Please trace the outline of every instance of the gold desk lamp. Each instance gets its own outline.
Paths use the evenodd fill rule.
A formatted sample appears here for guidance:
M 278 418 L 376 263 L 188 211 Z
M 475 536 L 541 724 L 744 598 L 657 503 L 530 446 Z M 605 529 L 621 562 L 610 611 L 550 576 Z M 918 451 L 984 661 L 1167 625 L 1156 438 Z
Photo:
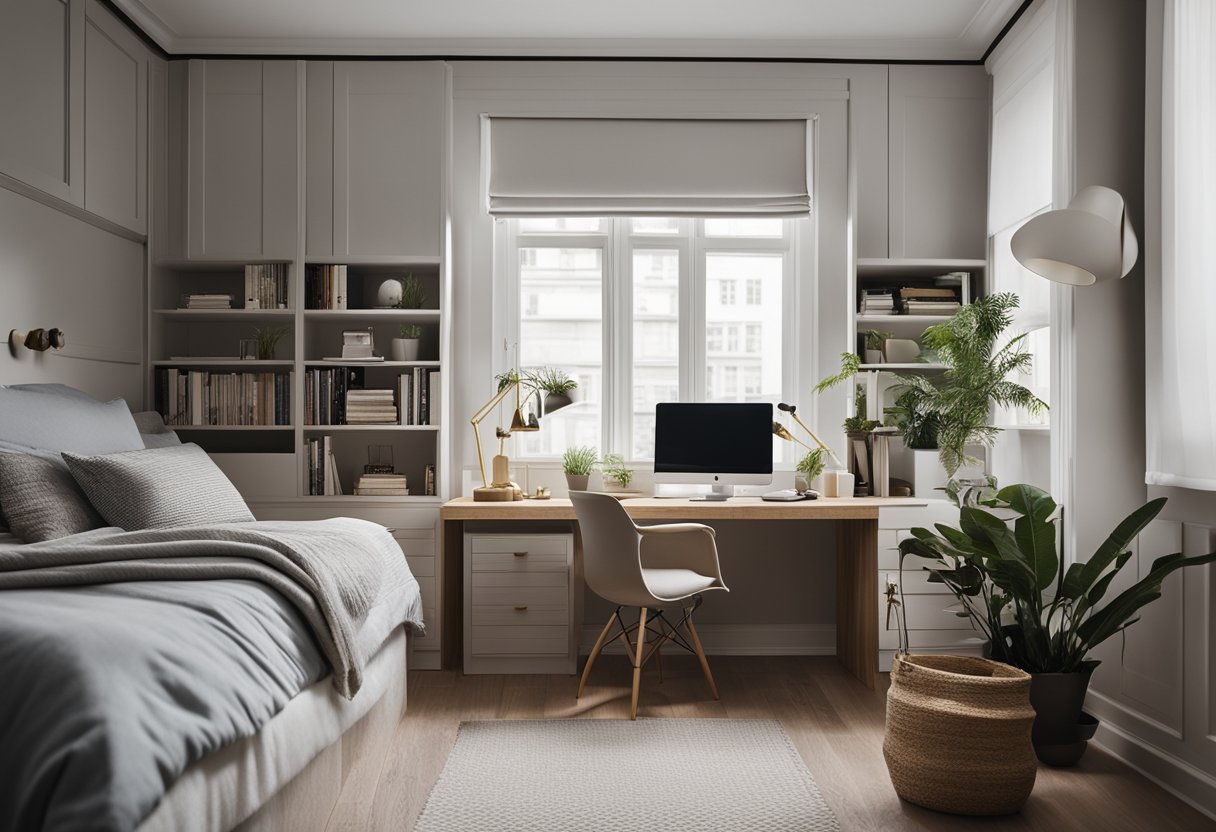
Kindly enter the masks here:
M 782 402 L 777 405 L 778 410 L 789 413 L 792 419 L 807 433 L 820 449 L 826 451 L 839 470 L 846 468 L 835 454 L 796 414 L 796 406 Z M 812 450 L 809 445 L 797 439 L 779 422 L 773 422 L 773 433 L 779 437 L 788 441 L 794 441 Z
M 508 375 L 508 380 L 484 406 L 479 409 L 471 418 L 483 486 L 474 488 L 473 501 L 510 501 L 522 498 L 522 492 L 509 480 L 509 460 L 505 453 L 505 441 L 512 433 L 538 431 L 540 427 L 536 414 L 530 414 L 526 419 L 522 411 L 520 393 L 521 381 L 518 373 L 513 372 Z M 513 391 L 516 399 L 514 411 L 509 428 L 496 427 L 495 434 L 499 441 L 499 452 L 492 460 L 493 480 L 487 476 L 479 428 L 480 423 Z

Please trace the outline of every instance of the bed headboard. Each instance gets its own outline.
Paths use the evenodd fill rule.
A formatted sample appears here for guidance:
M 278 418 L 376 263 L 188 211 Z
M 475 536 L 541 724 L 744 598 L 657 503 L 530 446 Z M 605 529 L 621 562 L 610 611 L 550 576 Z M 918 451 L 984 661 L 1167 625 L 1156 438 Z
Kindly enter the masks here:
M 0 186 L 0 342 L 0 384 L 29 383 L 66 383 L 105 401 L 121 395 L 135 410 L 143 407 L 143 355 L 145 316 L 145 245 L 111 233 Z M 58 327 L 66 333 L 67 345 L 62 351 L 35 352 L 22 348 L 12 355 L 7 344 L 9 330 Z

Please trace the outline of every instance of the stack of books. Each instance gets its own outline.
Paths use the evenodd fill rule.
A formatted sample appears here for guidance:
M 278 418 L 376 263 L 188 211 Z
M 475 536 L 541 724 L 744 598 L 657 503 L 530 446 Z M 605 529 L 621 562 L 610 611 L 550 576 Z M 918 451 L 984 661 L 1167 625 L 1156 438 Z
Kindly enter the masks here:
M 440 371 L 420 367 L 398 377 L 398 400 L 400 407 L 400 415 L 399 424 L 404 425 L 440 425 Z
M 355 487 L 354 492 L 355 496 L 408 496 L 407 478 L 404 474 L 386 473 L 362 474 Z
M 306 425 L 345 425 L 346 392 L 351 389 L 362 387 L 364 369 L 356 367 L 339 367 L 332 369 L 310 369 L 306 371 L 304 397 Z
M 290 424 L 290 372 L 222 373 L 172 368 L 158 368 L 154 375 L 154 400 L 156 408 L 169 426 L 286 426 Z
M 897 311 L 894 292 L 890 288 L 880 290 L 863 290 L 861 295 L 860 314 L 865 315 L 896 315 Z
M 187 309 L 232 309 L 232 294 L 186 294 L 183 299 L 180 308 Z
M 398 420 L 398 411 L 394 401 L 394 392 L 390 389 L 351 389 L 346 391 L 345 424 L 350 425 L 369 425 L 396 424 Z
M 305 287 L 306 308 L 324 310 L 344 310 L 348 308 L 347 265 L 309 265 L 306 272 Z
M 955 290 L 948 288 L 935 288 L 931 287 L 919 288 L 908 287 L 901 290 L 901 294 L 904 301 L 906 315 L 953 315 L 960 307 Z
M 336 459 L 332 450 L 331 437 L 323 436 L 305 439 L 306 453 L 308 462 L 307 481 L 307 492 L 309 496 L 327 496 L 342 495 L 343 492 L 337 470 Z
M 269 264 L 250 264 L 245 266 L 245 301 L 244 305 L 246 309 L 287 309 L 288 282 L 287 277 L 288 263 L 271 263 Z

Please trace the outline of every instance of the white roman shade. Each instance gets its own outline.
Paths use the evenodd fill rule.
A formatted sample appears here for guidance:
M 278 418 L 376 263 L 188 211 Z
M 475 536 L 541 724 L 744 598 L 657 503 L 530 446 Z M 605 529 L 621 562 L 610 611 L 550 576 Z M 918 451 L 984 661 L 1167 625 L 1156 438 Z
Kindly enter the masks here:
M 789 216 L 804 215 L 810 212 L 808 121 L 802 119 L 530 118 L 489 116 L 483 119 L 483 151 L 487 166 L 488 211 L 496 217 L 547 216 L 678 216 L 745 215 Z

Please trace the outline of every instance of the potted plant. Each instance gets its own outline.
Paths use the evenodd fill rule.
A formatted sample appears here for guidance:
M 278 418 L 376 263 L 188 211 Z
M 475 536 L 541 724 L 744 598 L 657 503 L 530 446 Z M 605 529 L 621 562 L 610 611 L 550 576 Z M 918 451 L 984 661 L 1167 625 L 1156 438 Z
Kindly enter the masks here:
M 932 496 L 933 491 L 947 488 L 949 478 L 940 460 L 937 439 L 941 416 L 933 404 L 936 391 L 925 376 L 914 377 L 924 384 L 900 384 L 891 388 L 896 397 L 892 406 L 884 408 L 884 423 L 898 429 L 902 442 L 902 451 L 897 444 L 892 446 L 892 473 L 909 481 L 913 488 L 913 495 L 919 497 Z
M 627 490 L 634 476 L 634 472 L 626 466 L 623 456 L 618 454 L 607 454 L 601 462 L 601 471 L 606 491 L 622 491 Z
M 426 293 L 420 282 L 410 273 L 399 280 L 401 289 L 397 307 L 403 309 L 422 309 L 426 300 Z
M 563 370 L 556 368 L 542 367 L 528 373 L 527 379 L 529 386 L 540 393 L 543 397 L 543 412 L 547 414 L 554 412 L 573 403 L 571 394 L 579 385 Z
M 894 338 L 894 333 L 875 330 L 870 330 L 865 333 L 865 363 L 870 364 L 880 364 L 884 362 L 883 350 L 885 341 L 889 338 Z
M 259 360 L 274 360 L 276 357 L 277 345 L 289 330 L 286 326 L 255 328 L 255 336 L 257 343 L 257 354 Z
M 576 446 L 567 449 L 564 453 L 562 459 L 563 470 L 566 476 L 569 491 L 586 491 L 590 475 L 595 466 L 598 455 L 596 448 L 588 446 Z
M 937 524 L 937 533 L 918 527 L 900 545 L 901 558 L 911 555 L 927 560 L 928 581 L 945 584 L 960 602 L 961 612 L 990 641 L 992 658 L 1022 669 L 1032 674 L 1031 701 L 1037 713 L 1032 737 L 1041 761 L 1056 765 L 1071 765 L 1079 759 L 1098 722 L 1081 711 L 1091 675 L 1099 662 L 1088 657 L 1091 650 L 1137 621 L 1137 610 L 1161 596 L 1163 579 L 1179 568 L 1216 561 L 1216 552 L 1187 558 L 1178 552 L 1157 558 L 1145 575 L 1118 595 L 1102 603 L 1115 578 L 1133 556 L 1128 546 L 1157 515 L 1167 500 L 1156 498 L 1133 512 L 1116 527 L 1088 561 L 1073 563 L 1065 569 L 1058 554 L 1056 534 L 1057 506 L 1049 494 L 1028 484 L 1004 487 L 980 507 L 961 506 L 959 529 Z M 990 508 L 1012 515 L 1013 528 Z
M 817 491 L 822 491 L 821 483 L 815 482 L 821 476 L 826 467 L 826 452 L 821 448 L 815 448 L 804 455 L 795 466 L 795 472 L 805 478 L 805 487 L 799 488 L 800 483 L 796 483 L 795 490 L 801 493 L 809 489 Z
M 399 337 L 393 338 L 391 344 L 391 355 L 393 361 L 402 362 L 412 362 L 418 360 L 421 331 L 421 326 L 414 324 L 401 324 L 399 331 Z

